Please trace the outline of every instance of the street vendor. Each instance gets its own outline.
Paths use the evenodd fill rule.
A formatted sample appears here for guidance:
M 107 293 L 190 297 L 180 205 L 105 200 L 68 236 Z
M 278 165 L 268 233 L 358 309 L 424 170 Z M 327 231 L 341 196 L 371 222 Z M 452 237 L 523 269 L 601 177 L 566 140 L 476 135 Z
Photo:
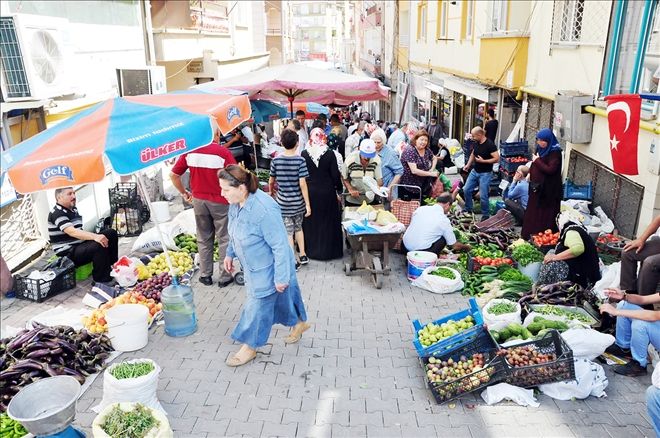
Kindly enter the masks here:
M 660 311 L 650 310 L 645 310 L 641 307 L 660 303 L 660 294 L 654 292 L 650 294 L 629 294 L 619 289 L 606 289 L 606 293 L 610 299 L 620 301 L 616 307 L 609 303 L 601 304 L 600 313 L 608 313 L 616 318 L 616 342 L 605 351 L 621 358 L 632 358 L 627 364 L 614 367 L 614 373 L 633 377 L 647 374 L 647 360 L 649 344 L 653 345 L 656 350 L 660 350 Z
M 411 251 L 426 251 L 438 254 L 448 245 L 454 250 L 459 251 L 468 251 L 470 247 L 457 241 L 450 221 L 446 215 L 449 211 L 453 202 L 452 193 L 444 192 L 436 198 L 436 204 L 423 206 L 416 209 L 412 216 L 411 222 L 403 236 L 403 248 L 404 253 Z
M 50 241 L 54 252 L 61 257 L 65 256 L 72 260 L 75 266 L 81 266 L 92 262 L 93 266 L 92 277 L 95 282 L 108 283 L 114 281 L 110 275 L 112 265 L 118 260 L 118 236 L 116 231 L 110 228 L 103 230 L 99 233 L 93 233 L 83 230 L 82 226 L 83 222 L 76 207 L 76 194 L 72 186 L 55 189 L 56 204 L 48 216 L 48 226 Z
M 629 293 L 640 293 L 651 294 L 655 293 L 660 282 L 660 235 L 658 234 L 660 229 L 660 215 L 658 215 L 651 222 L 644 232 L 636 239 L 626 244 L 622 255 L 621 264 L 620 287 Z M 638 272 L 638 262 L 642 265 Z
M 560 237 L 555 249 L 546 255 L 537 281 L 541 284 L 550 284 L 568 280 L 578 284 L 585 288 L 595 284 L 601 277 L 598 256 L 595 243 L 583 225 L 573 216 L 572 211 L 568 210 L 559 214 L 557 218 L 557 225 L 560 231 Z
M 360 205 L 364 201 L 371 203 L 375 200 L 375 196 L 363 179 L 368 176 L 374 179 L 379 187 L 382 186 L 382 171 L 380 158 L 377 154 L 376 146 L 373 140 L 369 139 L 364 139 L 360 145 L 358 150 L 348 156 L 342 166 L 342 173 L 343 183 L 349 194 L 346 199 L 346 202 L 353 205 Z
M 232 283 L 234 277 L 223 269 L 222 263 L 229 241 L 228 231 L 227 233 L 229 204 L 223 195 L 217 177 L 217 172 L 229 165 L 237 163 L 232 153 L 225 147 L 219 144 L 220 134 L 217 130 L 213 142 L 206 146 L 179 157 L 170 174 L 171 181 L 186 202 L 192 203 L 195 215 L 196 231 L 200 260 L 200 282 L 207 286 L 213 285 L 213 266 L 214 240 L 218 240 L 219 268 L 220 276 L 218 286 L 222 288 Z M 190 182 L 191 192 L 184 188 L 181 181 L 181 175 L 190 170 Z

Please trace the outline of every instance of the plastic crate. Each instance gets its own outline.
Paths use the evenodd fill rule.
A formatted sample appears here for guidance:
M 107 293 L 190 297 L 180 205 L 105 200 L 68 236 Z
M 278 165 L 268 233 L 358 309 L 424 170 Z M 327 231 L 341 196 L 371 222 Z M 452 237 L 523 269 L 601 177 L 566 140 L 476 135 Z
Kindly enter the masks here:
M 467 268 L 469 272 L 475 272 L 480 270 L 480 269 L 484 266 L 479 263 L 475 261 L 473 257 L 469 255 L 468 257 Z M 512 263 L 508 265 L 513 268 L 517 268 L 518 265 L 517 262 L 510 257 L 505 255 L 504 258 L 511 260 L 513 262 Z M 503 266 L 505 265 L 500 265 Z
M 553 330 L 540 339 L 522 343 L 506 348 L 510 349 L 525 346 L 531 346 L 542 354 L 554 354 L 556 359 L 550 362 L 522 367 L 515 367 L 508 362 L 504 356 L 502 358 L 507 370 L 507 374 L 505 382 L 515 386 L 526 388 L 537 386 L 543 384 L 566 381 L 575 380 L 575 370 L 572 350 L 561 337 L 558 331 Z
M 447 360 L 458 361 L 461 357 L 472 358 L 474 354 L 484 354 L 485 366 L 480 370 L 446 383 L 437 383 L 430 380 L 428 373 L 429 357 L 420 358 L 420 362 L 424 371 L 425 384 L 439 404 L 447 402 L 490 385 L 503 381 L 506 377 L 506 367 L 503 360 L 495 354 L 497 350 L 497 345 L 487 330 L 482 332 L 474 341 L 451 353 L 431 356 L 445 363 Z
M 593 200 L 593 188 L 592 181 L 590 181 L 585 185 L 575 185 L 571 180 L 566 180 L 564 187 L 564 199 L 587 200 Z
M 53 280 L 31 279 L 26 276 L 18 275 L 14 277 L 14 288 L 17 298 L 40 303 L 64 291 L 74 288 L 76 285 L 76 271 L 73 262 L 64 256 L 53 263 L 61 267 L 56 270 L 57 274 Z
M 142 230 L 142 226 L 149 218 L 149 213 L 147 208 L 139 197 L 136 183 L 117 183 L 114 188 L 108 189 L 109 195 L 111 219 L 111 227 L 116 230 L 119 236 L 135 236 L 141 234 Z
M 529 152 L 529 146 L 527 140 L 522 142 L 514 142 L 510 143 L 502 142 L 500 143 L 499 152 L 501 156 L 509 157 L 519 155 L 527 155 Z
M 501 156 L 500 161 L 500 170 L 503 170 L 509 174 L 514 175 L 517 170 L 519 166 L 527 164 L 525 162 L 512 162 L 508 160 L 512 158 L 516 158 L 519 156 L 506 157 Z M 520 156 L 526 158 L 525 154 Z
M 75 273 L 76 281 L 81 281 L 85 280 L 91 276 L 93 271 L 93 263 L 91 262 L 84 265 L 80 266 L 76 268 Z
M 481 332 L 487 331 L 485 327 L 482 313 L 474 298 L 469 298 L 470 307 L 440 319 L 433 321 L 434 323 L 439 325 L 450 320 L 457 321 L 462 319 L 468 316 L 472 316 L 474 320 L 474 326 L 451 337 L 438 342 L 428 347 L 423 347 L 420 341 L 418 332 L 424 327 L 417 319 L 412 321 L 414 332 L 413 344 L 419 356 L 424 357 L 438 353 L 447 354 L 472 342 L 478 337 Z

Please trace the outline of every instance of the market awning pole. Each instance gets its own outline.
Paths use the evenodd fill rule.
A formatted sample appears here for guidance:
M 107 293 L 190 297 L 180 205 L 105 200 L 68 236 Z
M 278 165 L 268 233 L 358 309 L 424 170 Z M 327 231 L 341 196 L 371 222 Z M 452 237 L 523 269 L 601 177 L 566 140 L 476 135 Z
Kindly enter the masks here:
M 143 196 L 146 201 L 148 208 L 150 212 L 150 216 L 154 223 L 157 230 L 163 251 L 170 271 L 170 274 L 174 280 L 176 274 L 168 252 L 166 247 L 164 243 L 164 236 L 161 229 L 158 219 L 154 214 L 148 194 L 140 173 L 136 173 L 137 181 Z

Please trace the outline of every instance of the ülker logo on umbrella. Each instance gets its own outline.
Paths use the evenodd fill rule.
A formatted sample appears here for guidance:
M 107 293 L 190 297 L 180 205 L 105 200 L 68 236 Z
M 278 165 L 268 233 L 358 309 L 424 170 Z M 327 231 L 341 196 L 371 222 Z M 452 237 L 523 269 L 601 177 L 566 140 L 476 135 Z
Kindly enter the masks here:
M 637 151 L 639 131 L 641 104 L 641 99 L 639 95 L 626 94 L 628 95 L 615 95 L 604 97 L 608 104 L 607 109 L 607 113 L 610 137 L 609 138 L 609 144 L 612 157 L 613 169 L 616 173 L 627 175 L 638 175 L 638 151 Z
M 141 162 L 145 163 L 156 160 L 160 158 L 174 153 L 178 151 L 186 149 L 185 139 L 180 139 L 173 142 L 160 146 L 153 148 L 148 147 L 144 149 L 140 152 L 140 158 Z
M 52 180 L 59 179 L 65 179 L 73 182 L 73 174 L 72 170 L 69 166 L 61 165 L 55 165 L 42 170 L 39 177 L 42 184 L 46 184 Z

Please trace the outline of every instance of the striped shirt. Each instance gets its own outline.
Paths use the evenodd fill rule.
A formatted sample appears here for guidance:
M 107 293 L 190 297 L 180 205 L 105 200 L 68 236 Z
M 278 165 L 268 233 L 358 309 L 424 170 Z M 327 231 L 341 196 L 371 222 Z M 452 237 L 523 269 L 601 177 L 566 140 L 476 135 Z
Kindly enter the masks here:
M 288 156 L 280 155 L 271 162 L 270 176 L 276 180 L 278 186 L 276 202 L 280 205 L 282 216 L 288 217 L 295 216 L 306 212 L 305 204 L 300 185 L 300 179 L 309 177 L 305 159 L 300 156 Z
M 58 256 L 66 255 L 71 250 L 73 246 L 83 242 L 83 241 L 70 236 L 64 232 L 65 229 L 72 226 L 77 229 L 82 230 L 82 217 L 78 214 L 78 210 L 74 207 L 70 210 L 58 204 L 57 203 L 48 216 L 48 228 L 50 240 L 54 251 Z

